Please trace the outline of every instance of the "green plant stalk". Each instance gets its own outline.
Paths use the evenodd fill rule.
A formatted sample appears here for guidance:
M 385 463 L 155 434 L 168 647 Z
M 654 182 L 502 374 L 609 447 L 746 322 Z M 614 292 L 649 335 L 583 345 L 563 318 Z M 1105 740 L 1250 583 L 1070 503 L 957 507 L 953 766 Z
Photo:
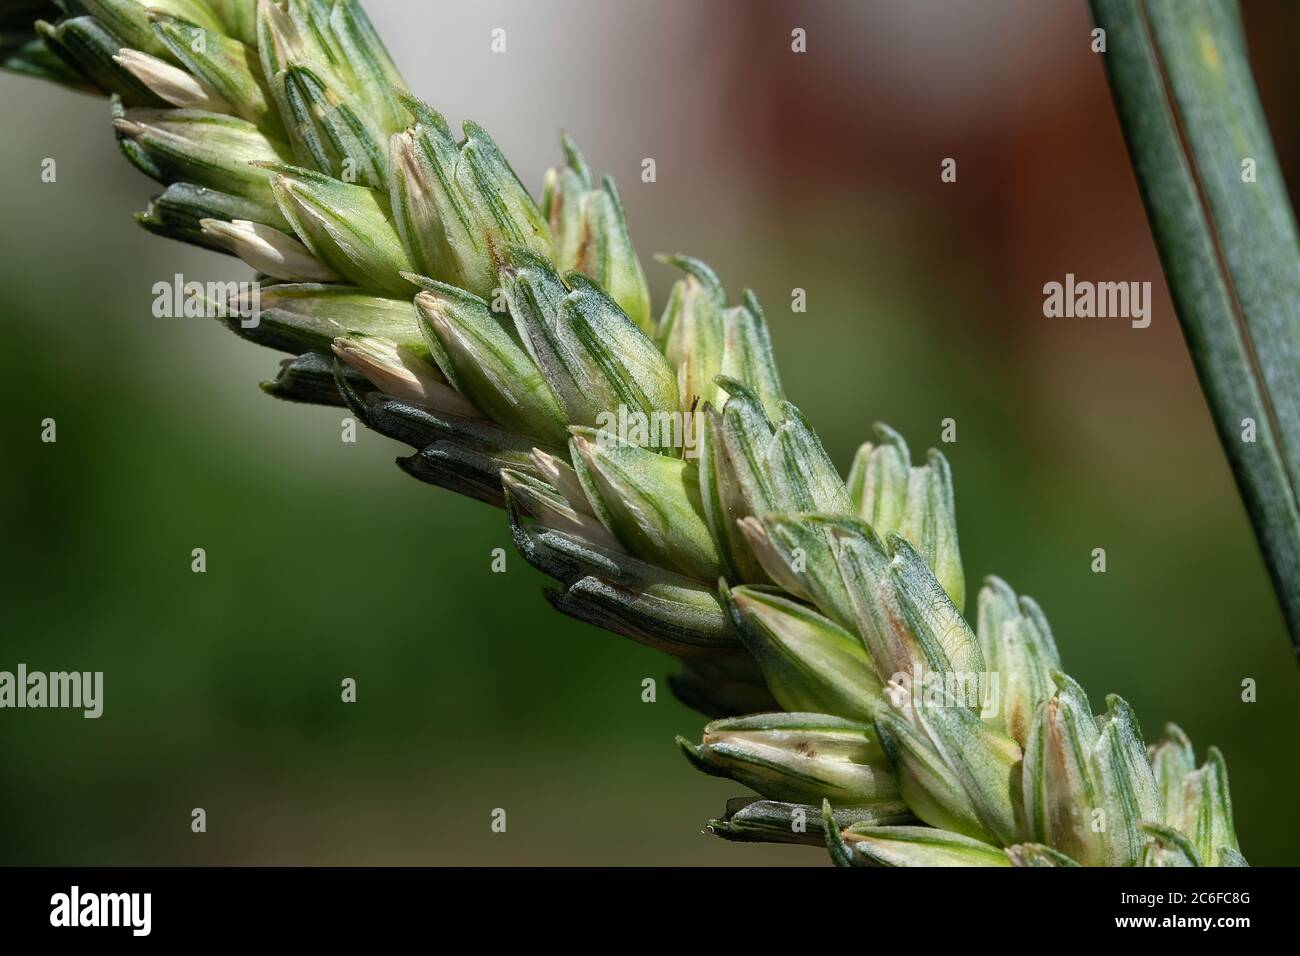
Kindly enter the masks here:
M 283 399 L 346 405 L 367 425 L 416 449 L 398 463 L 414 477 L 505 508 L 521 554 L 561 584 L 546 595 L 564 613 L 663 650 L 683 662 L 670 684 L 681 701 L 713 717 L 698 743 L 678 742 L 696 768 L 747 785 L 765 799 L 733 801 L 710 829 L 731 840 L 823 844 L 840 865 L 1240 865 L 1224 760 L 1213 747 L 1198 770 L 1190 743 L 1175 726 L 1148 751 L 1129 705 L 1112 695 L 1098 716 L 1081 687 L 1067 676 L 1043 610 L 994 577 L 978 593 L 974 628 L 961 615 L 967 592 L 957 542 L 951 469 L 937 450 L 915 465 L 903 437 L 882 425 L 857 454 L 846 483 L 781 385 L 761 307 L 750 291 L 733 306 L 709 266 L 681 255 L 662 260 L 684 272 L 657 321 L 613 181 L 596 179 L 574 143 L 563 136 L 564 164 L 549 171 L 540 208 L 482 128 L 468 122 L 459 141 L 438 113 L 411 96 L 356 0 L 111 0 L 14 1 L 0 8 L 0 34 L 12 70 L 113 94 L 114 131 L 128 160 L 168 188 L 137 218 L 155 233 L 238 255 L 263 273 L 261 323 L 245 326 L 240 303 L 218 314 L 236 334 L 291 355 L 267 391 Z M 687 415 L 699 432 L 638 432 L 646 423 L 681 422 Z M 58 22 L 22 27 L 35 7 Z
M 1300 654 L 1300 243 L 1292 210 L 1252 76 L 1237 6 L 1229 0 L 1090 0 L 1096 24 L 1106 31 L 1106 51 L 1102 57 L 1174 304 L 1219 435 L 1253 525 L 1296 650 Z M 1253 161 L 1254 182 L 1244 181 L 1243 162 Z M 1246 441 L 1247 418 L 1254 422 L 1254 441 Z

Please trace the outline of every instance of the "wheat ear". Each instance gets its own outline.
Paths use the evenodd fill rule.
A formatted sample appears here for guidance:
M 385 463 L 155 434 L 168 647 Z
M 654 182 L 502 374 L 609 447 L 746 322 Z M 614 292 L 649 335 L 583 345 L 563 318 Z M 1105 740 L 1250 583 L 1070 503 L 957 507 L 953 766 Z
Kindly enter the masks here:
M 399 464 L 417 478 L 504 507 L 522 556 L 561 584 L 546 595 L 560 611 L 661 649 L 683 663 L 671 686 L 683 701 L 712 717 L 699 743 L 678 741 L 693 765 L 751 787 L 760 797 L 735 800 L 710 829 L 730 839 L 824 844 L 841 865 L 1240 865 L 1224 762 L 1214 748 L 1201 768 L 1178 728 L 1148 752 L 1128 704 L 1113 695 L 1098 718 L 1081 687 L 1065 674 L 1044 613 L 997 578 L 988 578 L 976 600 L 976 629 L 967 624 L 949 464 L 936 450 L 916 466 L 902 437 L 884 426 L 858 452 L 846 484 L 780 383 L 762 311 L 752 292 L 732 306 L 711 268 L 683 255 L 663 259 L 683 273 L 657 321 L 613 181 L 597 180 L 572 140 L 562 137 L 563 163 L 548 173 L 539 206 L 482 128 L 467 122 L 459 140 L 439 114 L 411 95 L 359 4 L 350 0 L 84 0 L 10 0 L 0 20 L 0 55 L 9 69 L 112 95 L 113 125 L 126 158 L 166 187 L 138 220 L 154 233 L 239 255 L 262 274 L 257 324 L 240 321 L 246 302 L 225 312 L 226 325 L 250 341 L 292 354 L 266 391 L 283 399 L 348 405 L 365 424 L 416 449 Z

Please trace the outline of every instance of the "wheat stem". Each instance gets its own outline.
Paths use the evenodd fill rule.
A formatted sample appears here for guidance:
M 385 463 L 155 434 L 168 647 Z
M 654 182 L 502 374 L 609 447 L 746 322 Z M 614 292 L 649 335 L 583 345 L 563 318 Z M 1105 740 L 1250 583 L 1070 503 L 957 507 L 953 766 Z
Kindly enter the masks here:
M 1095 21 L 1106 31 L 1107 49 L 1103 59 L 1175 305 L 1223 446 L 1251 518 L 1296 649 L 1300 654 L 1300 241 L 1270 134 L 1255 90 L 1236 4 L 1214 0 L 1091 0 Z

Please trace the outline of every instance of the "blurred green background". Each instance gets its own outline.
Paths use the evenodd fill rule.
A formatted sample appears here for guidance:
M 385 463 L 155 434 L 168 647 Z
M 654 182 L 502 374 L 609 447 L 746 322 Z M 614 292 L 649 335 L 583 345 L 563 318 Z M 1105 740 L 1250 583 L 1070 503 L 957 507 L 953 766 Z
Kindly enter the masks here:
M 4 376 L 0 668 L 104 670 L 105 713 L 96 721 L 65 711 L 0 711 L 0 861 L 7 863 L 668 864 L 826 863 L 816 849 L 726 845 L 699 830 L 741 788 L 691 772 L 671 743 L 674 733 L 696 735 L 703 721 L 669 697 L 666 658 L 551 612 L 539 593 L 545 581 L 511 553 L 508 574 L 489 573 L 491 549 L 510 546 L 502 514 L 408 479 L 390 463 L 404 449 L 371 433 L 340 442 L 340 411 L 279 404 L 256 389 L 278 361 L 206 320 L 152 318 L 152 284 L 161 279 L 249 278 L 238 262 L 150 237 L 129 221 L 155 189 L 116 156 L 104 103 L 17 78 L 2 77 L 0 319 Z M 970 584 L 995 571 L 1045 606 L 1068 667 L 1098 702 L 1111 690 L 1129 698 L 1152 740 L 1168 719 L 1227 754 L 1242 850 L 1257 865 L 1300 862 L 1300 824 L 1294 822 L 1300 683 L 1278 610 L 1169 305 L 1081 3 L 687 3 L 371 3 L 366 4 L 416 91 L 450 114 L 485 123 L 533 187 L 556 157 L 553 128 L 572 129 L 596 167 L 618 178 L 658 304 L 674 278 L 649 255 L 683 250 L 711 261 L 736 296 L 749 283 L 766 305 L 788 393 L 809 415 L 843 468 L 876 419 L 891 422 L 922 452 L 955 417 L 959 441 L 943 447 L 955 471 L 962 548 Z M 1296 5 L 1246 3 L 1263 95 L 1292 184 L 1298 182 Z M 1064 277 L 1153 282 L 1154 324 L 1042 318 L 1042 285 Z M 958 183 L 939 183 L 941 158 L 958 159 Z M 789 53 L 792 27 L 808 30 L 808 54 Z M 508 29 L 507 54 L 488 51 L 493 26 Z M 642 678 L 660 679 L 658 703 L 640 702 Z M 359 702 L 340 704 L 339 682 L 356 677 Z M 208 833 L 190 833 L 190 808 L 207 809 Z M 193 547 L 207 549 L 208 573 L 190 573 Z M 1089 572 L 1094 547 L 1107 549 L 1108 573 Z M 508 833 L 490 833 L 490 812 L 507 809 Z M 57 419 L 57 444 L 39 442 L 44 417 Z M 794 287 L 807 289 L 808 313 L 790 313 Z M 57 160 L 57 183 L 40 182 L 44 158 Z M 656 158 L 657 183 L 640 181 L 645 156 Z M 1258 682 L 1258 702 L 1240 701 L 1245 678 Z

